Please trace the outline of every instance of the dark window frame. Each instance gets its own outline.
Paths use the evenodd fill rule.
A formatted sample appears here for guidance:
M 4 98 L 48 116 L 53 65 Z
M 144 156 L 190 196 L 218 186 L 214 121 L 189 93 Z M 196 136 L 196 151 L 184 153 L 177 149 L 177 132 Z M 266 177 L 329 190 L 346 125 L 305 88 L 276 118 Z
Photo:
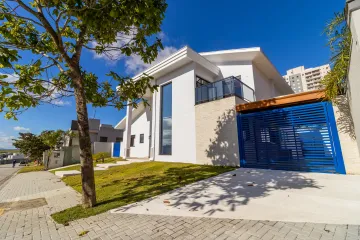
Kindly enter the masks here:
M 130 147 L 135 147 L 135 141 L 136 135 L 131 135 L 130 142 Z
M 100 137 L 99 141 L 102 142 L 108 142 L 108 137 L 100 136 Z M 106 141 L 103 140 L 106 139 Z
M 163 88 L 173 83 L 171 82 L 165 84 L 160 86 L 161 92 L 160 91 L 161 96 L 160 101 L 160 132 L 159 136 L 160 138 L 159 151 L 159 155 L 164 155 L 171 156 L 172 154 L 172 149 L 170 154 L 163 153 L 162 149 L 163 147 L 163 135 L 162 137 L 163 131 Z M 172 148 L 172 144 L 171 147 Z
M 209 84 L 211 82 L 197 75 L 196 76 L 196 87 L 198 87 Z
M 116 142 L 122 142 L 123 140 L 123 138 L 121 137 L 116 137 L 115 143 Z
M 139 141 L 139 143 L 144 143 L 144 134 L 140 134 Z

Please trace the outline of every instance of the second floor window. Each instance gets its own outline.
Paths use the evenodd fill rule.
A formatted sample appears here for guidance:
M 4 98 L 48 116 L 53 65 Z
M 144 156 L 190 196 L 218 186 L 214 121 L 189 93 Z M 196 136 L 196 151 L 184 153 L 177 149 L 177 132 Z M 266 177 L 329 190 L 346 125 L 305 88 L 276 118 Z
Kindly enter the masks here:
M 144 134 L 140 134 L 140 143 L 144 143 Z
M 107 142 L 107 139 L 109 138 L 100 136 L 100 142 Z

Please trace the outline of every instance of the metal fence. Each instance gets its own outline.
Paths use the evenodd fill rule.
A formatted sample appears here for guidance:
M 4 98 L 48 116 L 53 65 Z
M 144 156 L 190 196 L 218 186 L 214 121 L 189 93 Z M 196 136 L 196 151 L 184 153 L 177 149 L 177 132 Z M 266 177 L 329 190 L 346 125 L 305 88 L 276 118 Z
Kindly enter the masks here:
M 237 78 L 233 76 L 227 78 L 204 85 L 196 88 L 195 91 L 195 98 L 196 104 L 212 101 L 223 98 L 231 96 L 236 96 L 241 98 L 247 101 L 251 102 L 255 101 L 254 90 L 245 84 Z

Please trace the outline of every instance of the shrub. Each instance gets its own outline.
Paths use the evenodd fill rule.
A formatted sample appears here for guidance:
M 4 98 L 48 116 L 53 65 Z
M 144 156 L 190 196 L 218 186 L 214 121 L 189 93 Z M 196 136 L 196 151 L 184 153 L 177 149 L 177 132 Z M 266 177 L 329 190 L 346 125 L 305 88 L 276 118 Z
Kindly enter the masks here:
M 111 157 L 110 153 L 106 152 L 100 152 L 92 155 L 94 161 L 97 162 L 99 161 L 97 160 L 102 160 L 103 163 L 104 161 L 104 159 L 109 158 Z

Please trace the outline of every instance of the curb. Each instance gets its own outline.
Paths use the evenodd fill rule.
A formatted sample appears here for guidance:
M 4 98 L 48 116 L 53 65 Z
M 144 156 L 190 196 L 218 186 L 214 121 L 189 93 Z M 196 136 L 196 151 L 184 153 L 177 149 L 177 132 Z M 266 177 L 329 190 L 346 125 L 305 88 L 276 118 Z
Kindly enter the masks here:
M 5 187 L 7 182 L 8 182 L 14 177 L 15 177 L 20 169 L 19 169 L 10 175 L 6 177 L 0 181 L 0 190 L 4 187 Z

